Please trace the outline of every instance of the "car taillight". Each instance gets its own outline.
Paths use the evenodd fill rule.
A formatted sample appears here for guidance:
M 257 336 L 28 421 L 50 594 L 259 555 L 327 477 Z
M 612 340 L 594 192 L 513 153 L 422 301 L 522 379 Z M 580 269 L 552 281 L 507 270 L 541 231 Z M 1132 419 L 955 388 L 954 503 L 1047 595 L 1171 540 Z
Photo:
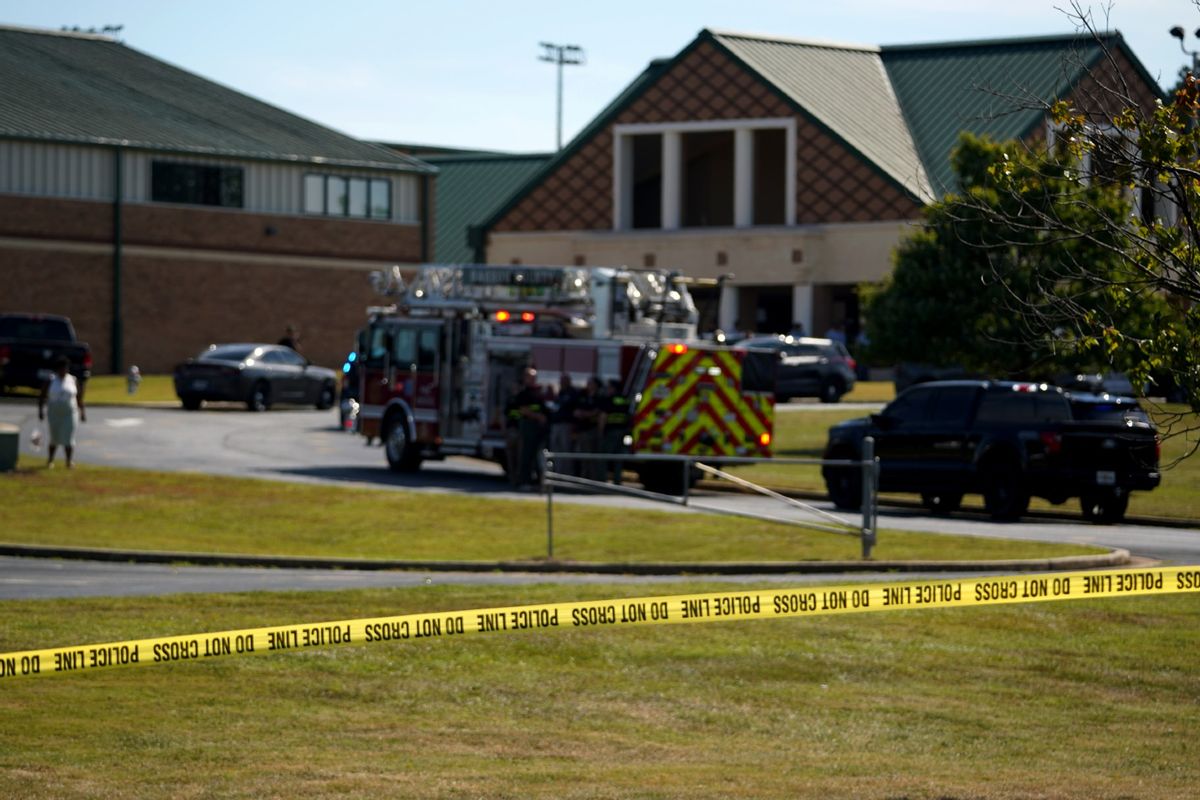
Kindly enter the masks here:
M 11 347 L 6 345 L 0 347 L 0 364 L 6 364 L 10 360 L 11 356 Z
M 1062 451 L 1062 438 L 1060 433 L 1045 431 L 1040 433 L 1040 438 L 1045 450 L 1048 455 L 1056 455 Z
M 83 365 L 84 369 L 89 370 L 91 369 L 93 362 L 92 356 L 90 352 L 86 352 L 84 356 L 83 361 Z
M 846 357 L 844 360 L 851 371 L 856 371 L 857 367 L 857 361 L 852 357 Z

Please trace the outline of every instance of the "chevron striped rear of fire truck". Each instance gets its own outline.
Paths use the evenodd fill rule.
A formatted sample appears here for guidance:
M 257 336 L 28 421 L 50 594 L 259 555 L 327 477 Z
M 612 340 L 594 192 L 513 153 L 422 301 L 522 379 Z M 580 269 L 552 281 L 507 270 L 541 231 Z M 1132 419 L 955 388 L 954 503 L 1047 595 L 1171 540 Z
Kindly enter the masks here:
M 729 456 L 770 457 L 773 434 L 775 362 L 771 354 L 679 343 L 663 345 L 653 357 L 634 414 L 632 452 L 700 456 Z

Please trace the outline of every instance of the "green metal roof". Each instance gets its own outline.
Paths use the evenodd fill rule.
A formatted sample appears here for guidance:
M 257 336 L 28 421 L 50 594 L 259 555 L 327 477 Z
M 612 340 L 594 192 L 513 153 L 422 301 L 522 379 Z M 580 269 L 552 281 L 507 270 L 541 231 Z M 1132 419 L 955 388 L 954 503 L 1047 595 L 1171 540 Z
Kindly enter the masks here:
M 916 197 L 927 201 L 933 197 L 925 170 L 883 66 L 878 48 L 813 41 L 760 36 L 713 30 L 711 36 L 763 79 Z
M 1028 136 L 1045 121 L 1045 104 L 1064 97 L 1108 49 L 1120 47 L 1133 64 L 1144 73 L 1144 68 L 1127 48 L 1118 32 L 1100 40 L 1075 35 L 892 46 L 882 47 L 882 59 L 936 193 L 940 195 L 955 188 L 950 156 L 961 132 L 967 131 L 1000 141 Z M 1157 90 L 1157 83 L 1144 74 L 1149 85 Z
M 0 138 L 124 146 L 181 153 L 415 172 L 433 172 L 433 168 L 419 160 L 351 137 L 171 65 L 103 36 L 8 27 L 0 27 Z
M 439 263 L 472 263 L 475 259 L 475 250 L 468 241 L 468 229 L 481 225 L 552 158 L 552 154 L 474 154 L 427 156 L 426 160 L 438 168 L 434 207 L 434 235 L 433 260 Z

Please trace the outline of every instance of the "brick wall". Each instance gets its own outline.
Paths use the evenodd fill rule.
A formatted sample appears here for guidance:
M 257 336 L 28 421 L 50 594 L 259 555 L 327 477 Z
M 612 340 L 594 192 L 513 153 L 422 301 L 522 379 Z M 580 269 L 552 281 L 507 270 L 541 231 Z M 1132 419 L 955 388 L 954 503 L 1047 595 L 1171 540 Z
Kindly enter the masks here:
M 416 263 L 420 258 L 420 226 L 353 220 L 259 214 L 183 206 L 129 204 L 122 207 L 123 243 L 219 250 Z M 11 196 L 0 196 L 0 235 L 108 243 L 112 236 L 112 205 L 103 202 Z
M 131 204 L 123 209 L 123 318 L 124 366 L 136 364 L 146 373 L 164 372 L 210 343 L 234 341 L 276 342 L 290 323 L 301 328 L 301 350 L 316 363 L 339 368 L 365 318 L 365 307 L 381 302 L 366 280 L 371 268 L 393 263 L 416 263 L 420 255 L 420 226 L 281 216 Z M 80 337 L 92 346 L 96 372 L 108 372 L 111 366 L 112 295 L 111 204 L 0 195 L 0 309 L 63 314 L 72 318 Z M 302 259 L 347 259 L 346 263 L 311 264 Z

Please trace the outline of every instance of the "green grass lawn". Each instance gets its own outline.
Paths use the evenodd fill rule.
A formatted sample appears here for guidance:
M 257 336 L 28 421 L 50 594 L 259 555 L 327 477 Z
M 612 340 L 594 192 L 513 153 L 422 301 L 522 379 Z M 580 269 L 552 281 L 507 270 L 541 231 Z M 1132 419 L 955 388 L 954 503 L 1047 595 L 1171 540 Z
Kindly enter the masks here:
M 546 557 L 546 504 L 542 500 L 510 501 L 468 496 L 357 489 L 176 473 L 159 473 L 84 465 L 72 471 L 31 469 L 0 475 L 0 540 L 13 543 L 203 552 L 398 559 L 532 560 Z M 556 503 L 554 517 L 556 559 L 580 561 L 761 561 L 858 560 L 862 555 L 858 538 L 819 532 L 778 524 L 737 518 L 617 509 Z M 920 534 L 883 530 L 873 554 L 876 560 L 933 560 L 1039 558 L 1100 552 L 1096 548 Z
M 1195 798 L 1200 779 L 1199 671 L 1200 603 L 1195 595 L 1169 596 L 642 628 L 551 631 L 312 650 L 3 682 L 0 700 L 0 796 L 27 798 L 291 797 L 518 798 Z M 521 604 L 729 589 L 711 584 L 636 586 L 450 587 L 435 584 L 421 589 L 7 602 L 0 613 L 0 652 L 277 624 Z

